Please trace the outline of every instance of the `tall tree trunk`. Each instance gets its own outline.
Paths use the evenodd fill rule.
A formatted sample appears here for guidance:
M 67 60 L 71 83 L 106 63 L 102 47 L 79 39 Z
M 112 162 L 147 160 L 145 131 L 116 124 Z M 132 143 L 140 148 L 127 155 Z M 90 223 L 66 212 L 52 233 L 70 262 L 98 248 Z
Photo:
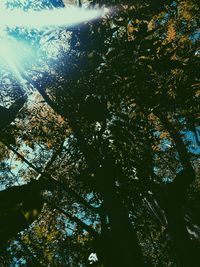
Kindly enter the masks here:
M 179 266 L 184 267 L 196 267 L 200 266 L 200 258 L 198 248 L 191 239 L 186 227 L 183 210 L 188 189 L 195 179 L 195 173 L 192 165 L 190 161 L 190 155 L 188 152 L 187 147 L 182 139 L 180 133 L 176 129 L 172 122 L 169 121 L 161 109 L 160 111 L 155 109 L 154 114 L 159 118 L 163 125 L 169 133 L 175 144 L 183 169 L 180 173 L 177 174 L 173 182 L 168 187 L 166 193 L 166 197 L 160 199 L 160 203 L 166 214 L 167 219 L 168 223 L 168 228 L 171 235 L 176 255 L 177 255 Z
M 93 173 L 95 173 L 96 178 L 94 187 L 94 191 L 100 192 L 104 198 L 104 211 L 109 220 L 109 227 L 103 232 L 99 241 L 98 250 L 101 257 L 104 263 L 105 267 L 140 267 L 144 266 L 143 261 L 143 257 L 136 233 L 128 218 L 128 214 L 121 200 L 115 191 L 114 182 L 116 173 L 115 167 L 112 160 L 104 160 L 100 169 L 95 158 L 95 153 L 90 146 L 86 143 L 84 135 L 80 130 L 80 128 L 72 114 L 70 112 L 62 110 L 56 103 L 54 103 L 40 85 L 36 86 L 36 87 L 44 99 L 51 107 L 55 111 L 69 120 L 69 123 L 74 132 L 74 134 L 78 140 L 79 146 L 84 155 L 87 162 Z
M 138 240 L 136 232 L 132 224 L 129 219 L 128 213 L 119 194 L 116 192 L 116 188 L 114 183 L 115 173 L 115 165 L 108 161 L 103 167 L 100 175 L 101 177 L 102 189 L 101 189 L 104 200 L 102 209 L 107 221 L 106 227 L 103 228 L 102 234 L 102 238 L 100 244 L 100 252 L 103 258 L 104 263 L 106 267 L 116 266 L 131 267 L 140 267 L 144 266 L 144 261 L 140 246 Z M 100 182 L 100 176 L 98 180 Z
M 105 206 L 107 210 L 107 214 L 109 222 L 110 229 L 107 229 L 104 234 L 103 239 L 104 242 L 102 243 L 104 251 L 106 267 L 115 266 L 134 267 L 139 267 L 144 266 L 143 261 L 143 256 L 139 244 L 136 233 L 131 223 L 128 218 L 128 215 L 122 203 L 115 192 L 111 193 L 105 197 Z
M 200 248 L 196 243 L 195 245 L 195 241 L 191 240 L 188 232 L 186 226 L 183 213 L 180 207 L 175 208 L 171 207 L 169 207 L 171 208 L 166 210 L 166 215 L 168 222 L 168 227 L 170 234 L 172 238 L 173 245 L 177 257 L 178 263 L 180 267 L 198 267 L 200 264 L 200 258 L 199 254 Z
M 184 210 L 184 204 L 183 199 L 187 193 L 183 191 L 181 193 L 178 188 L 174 188 L 172 183 L 171 188 L 167 188 L 166 192 L 162 193 L 163 192 L 157 192 L 157 201 L 164 212 L 166 217 L 168 231 L 171 238 L 174 252 L 176 256 L 178 266 L 183 267 L 189 267 L 187 266 L 195 267 L 199 267 L 200 258 L 199 254 L 200 248 L 200 244 L 196 244 L 194 240 L 192 240 L 189 233 L 187 229 L 186 222 L 184 218 L 185 217 Z

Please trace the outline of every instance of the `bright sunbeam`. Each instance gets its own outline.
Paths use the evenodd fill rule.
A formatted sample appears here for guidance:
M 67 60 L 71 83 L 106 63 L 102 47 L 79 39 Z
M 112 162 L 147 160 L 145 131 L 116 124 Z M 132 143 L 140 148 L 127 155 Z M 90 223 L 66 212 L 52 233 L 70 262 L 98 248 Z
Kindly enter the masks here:
M 29 69 L 36 62 L 36 58 L 34 58 L 33 53 L 34 48 L 24 44 L 24 42 L 17 40 L 17 35 L 13 38 L 9 37 L 8 32 L 9 29 L 14 31 L 17 27 L 21 32 L 34 30 L 38 30 L 44 32 L 54 32 L 57 28 L 66 27 L 85 22 L 98 18 L 104 15 L 107 11 L 103 10 L 88 10 L 79 8 L 71 7 L 36 11 L 32 10 L 25 11 L 17 8 L 10 10 L 6 8 L 7 0 L 0 0 L 0 61 L 1 69 L 3 66 L 10 70 L 18 81 L 23 85 L 25 76 L 27 80 L 27 68 Z M 51 43 L 45 35 L 44 38 L 41 38 L 40 43 L 42 45 L 40 52 L 45 49 L 46 57 L 45 61 L 48 61 L 48 57 L 56 56 L 61 44 Z M 42 43 L 42 39 L 45 40 L 46 37 L 47 41 L 48 45 Z M 62 43 L 66 43 L 66 41 Z
M 12 71 L 12 72 L 18 80 L 18 81 L 22 82 L 22 78 L 21 74 L 27 66 L 30 66 L 34 58 L 34 52 L 31 48 L 31 47 L 21 41 L 18 41 L 13 38 L 12 38 L 6 37 L 8 38 L 1 38 L 0 41 L 0 62 L 1 66 L 5 66 L 7 68 Z
M 1 9 L 0 12 L 0 28 L 2 29 L 8 27 L 14 27 L 19 26 L 17 27 L 40 29 L 51 27 L 67 26 L 87 21 L 100 17 L 104 13 L 100 10 L 88 10 L 71 7 L 66 7 L 64 8 L 48 10 L 34 11 L 13 10 Z

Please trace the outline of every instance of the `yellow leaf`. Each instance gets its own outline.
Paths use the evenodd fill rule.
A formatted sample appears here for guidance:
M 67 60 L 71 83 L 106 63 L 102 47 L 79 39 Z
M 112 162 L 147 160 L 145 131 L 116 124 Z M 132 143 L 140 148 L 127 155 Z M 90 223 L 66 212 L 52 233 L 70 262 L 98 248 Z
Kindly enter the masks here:
M 59 115 L 58 118 L 58 122 L 62 124 L 64 122 L 64 118 L 63 117 Z
M 47 146 L 50 150 L 51 149 L 53 145 L 51 144 L 53 143 L 49 142 L 48 141 Z
M 200 95 L 200 90 L 198 90 L 195 92 L 195 96 L 199 97 Z
M 176 98 L 176 94 L 174 90 L 171 88 L 168 90 L 168 94 L 170 98 L 175 99 Z
M 171 22 L 170 24 L 169 22 L 167 32 L 167 36 L 166 40 L 169 42 L 170 42 L 176 39 L 176 31 L 174 26 Z
M 152 145 L 152 150 L 155 151 L 160 151 L 160 147 L 157 145 Z
M 169 136 L 168 132 L 162 132 L 160 135 L 160 139 L 168 138 Z

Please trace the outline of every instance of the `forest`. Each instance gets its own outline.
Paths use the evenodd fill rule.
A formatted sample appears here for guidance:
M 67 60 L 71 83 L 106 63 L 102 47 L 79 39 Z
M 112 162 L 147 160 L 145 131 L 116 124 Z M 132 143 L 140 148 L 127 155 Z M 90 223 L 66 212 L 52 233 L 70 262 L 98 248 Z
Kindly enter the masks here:
M 0 5 L 0 188 L 0 266 L 4 267 L 88 267 L 200 267 L 200 166 L 199 162 L 200 146 L 200 101 L 200 2 L 196 0 L 136 0 L 132 1 L 104 0 L 4 0 Z

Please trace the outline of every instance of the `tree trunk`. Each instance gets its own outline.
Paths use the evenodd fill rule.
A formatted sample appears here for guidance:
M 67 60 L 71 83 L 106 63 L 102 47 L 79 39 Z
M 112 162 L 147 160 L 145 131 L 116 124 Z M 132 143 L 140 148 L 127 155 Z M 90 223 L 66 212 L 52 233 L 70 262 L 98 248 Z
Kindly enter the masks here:
M 128 218 L 128 215 L 121 201 L 116 193 L 110 191 L 108 195 L 104 195 L 104 209 L 109 221 L 108 225 L 102 233 L 99 250 L 101 256 L 105 267 L 119 266 L 128 267 L 140 267 L 144 266 L 143 260 L 143 256 L 139 244 L 136 233 L 131 223 Z
M 174 249 L 177 257 L 178 263 L 180 267 L 198 267 L 200 263 L 200 258 L 199 254 L 200 248 L 199 244 L 195 244 L 195 241 L 191 240 L 190 236 L 187 230 L 183 211 L 181 207 L 177 207 L 175 203 L 174 202 L 174 206 L 170 205 L 170 207 L 165 209 L 165 211 L 168 223 L 168 229 L 172 239 Z

